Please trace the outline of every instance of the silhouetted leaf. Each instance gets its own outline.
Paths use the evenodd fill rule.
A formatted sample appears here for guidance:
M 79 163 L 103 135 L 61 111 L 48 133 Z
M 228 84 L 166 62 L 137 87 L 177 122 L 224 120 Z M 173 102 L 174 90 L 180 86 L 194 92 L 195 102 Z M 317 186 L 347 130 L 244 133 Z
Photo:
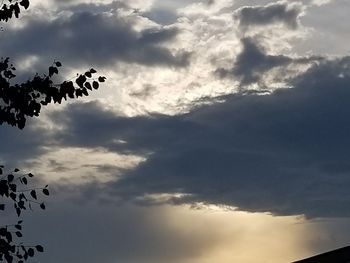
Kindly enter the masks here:
M 10 174 L 8 176 L 8 182 L 12 182 L 14 178 L 14 175 Z
M 35 247 L 38 252 L 44 252 L 44 248 L 40 245 L 36 245 Z
M 49 196 L 49 190 L 45 188 L 45 189 L 42 190 L 45 195 Z
M 87 72 L 85 72 L 84 75 L 89 78 L 93 77 L 92 76 L 91 72 L 89 71 Z
M 105 82 L 105 79 L 107 78 L 100 76 L 98 79 L 99 82 Z
M 49 68 L 49 75 L 51 78 L 54 74 L 58 74 L 58 70 L 57 67 L 52 66 L 50 67 Z
M 33 248 L 29 248 L 28 251 L 28 255 L 31 257 L 35 256 L 34 255 L 34 249 Z
M 21 209 L 17 207 L 16 209 L 15 209 L 18 217 L 19 217 L 21 213 Z
M 11 232 L 9 232 L 7 231 L 5 235 L 6 240 L 7 238 L 7 242 L 10 242 L 8 243 L 12 242 L 13 239 L 12 236 Z
M 90 83 L 89 82 L 85 82 L 84 87 L 87 89 L 92 90 L 92 87 Z
M 29 0 L 22 0 L 20 3 L 20 5 L 24 7 L 26 10 L 28 8 L 30 3 L 29 4 Z
M 11 192 L 9 195 L 11 199 L 14 199 L 12 200 L 16 201 L 17 195 L 15 193 Z
M 31 196 L 36 200 L 37 199 L 37 195 L 35 190 L 31 190 L 30 193 Z
M 76 82 L 80 88 L 83 88 L 83 86 L 86 80 L 86 77 L 84 75 L 80 75 L 76 80 Z
M 27 185 L 28 182 L 26 177 L 23 177 L 22 180 L 23 184 Z
M 16 19 L 17 18 L 19 17 L 20 9 L 18 3 L 15 3 L 13 6 L 13 11 L 15 15 Z
M 93 81 L 93 87 L 94 89 L 98 89 L 99 87 L 99 83 L 97 81 Z

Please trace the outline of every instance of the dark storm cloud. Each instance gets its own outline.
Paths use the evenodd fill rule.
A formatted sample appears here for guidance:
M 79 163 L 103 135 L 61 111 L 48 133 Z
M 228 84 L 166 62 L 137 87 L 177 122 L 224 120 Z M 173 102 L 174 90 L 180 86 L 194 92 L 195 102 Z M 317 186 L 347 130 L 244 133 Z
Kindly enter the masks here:
M 300 5 L 293 4 L 291 5 L 286 2 L 278 2 L 276 3 L 272 3 L 265 6 L 249 6 L 243 7 L 239 9 L 235 12 L 235 16 L 239 21 L 241 27 L 258 26 L 264 26 L 270 24 L 280 23 L 283 24 L 289 28 L 294 29 L 298 28 L 298 19 L 302 11 L 302 9 Z
M 66 63 L 74 65 L 84 65 L 88 64 L 99 65 L 110 65 L 120 61 L 150 65 L 185 66 L 188 64 L 189 54 L 185 53 L 174 54 L 168 49 L 160 45 L 168 41 L 172 41 L 177 34 L 177 29 L 164 29 L 145 30 L 138 32 L 132 28 L 132 24 L 118 15 L 118 10 L 108 13 L 95 13 L 87 11 L 77 11 L 68 17 L 62 16 L 51 21 L 32 19 L 25 27 L 14 30 L 7 30 L 0 36 L 2 39 L 0 46 L 2 54 L 19 59 L 29 55 L 34 55 L 51 61 L 58 58 Z
M 229 75 L 233 75 L 237 77 L 241 78 L 242 84 L 250 84 L 255 82 L 259 82 L 261 75 L 275 67 L 286 65 L 292 62 L 292 59 L 286 56 L 280 55 L 276 56 L 270 55 L 266 55 L 263 49 L 251 38 L 245 38 L 241 40 L 243 48 L 241 52 L 237 57 L 233 69 L 229 70 L 221 69 L 217 70 L 221 77 L 225 77 Z
M 6 124 L 0 125 L 0 163 L 3 161 L 8 167 L 23 166 L 23 161 L 29 159 L 34 158 L 42 154 L 47 151 L 42 146 L 50 146 L 50 137 L 47 129 L 43 129 L 35 120 L 29 119 L 27 122 L 27 127 L 23 130 L 19 130 L 18 128 L 12 127 Z
M 278 67 L 282 67 L 287 66 L 293 64 L 306 64 L 324 59 L 322 57 L 318 57 L 292 58 L 287 56 L 281 55 L 272 55 L 266 54 L 266 52 L 262 46 L 259 46 L 258 41 L 253 38 L 241 38 L 242 47 L 242 51 L 237 57 L 232 69 L 218 69 L 216 73 L 222 78 L 227 77 L 235 77 L 240 79 L 242 85 L 246 85 L 259 82 L 264 74 L 273 69 Z
M 177 202 L 204 202 L 237 206 L 242 210 L 255 211 L 268 211 L 279 215 L 302 214 L 313 217 L 349 216 L 350 195 L 348 189 L 350 185 L 350 138 L 349 104 L 350 90 L 350 57 L 337 60 L 319 62 L 290 83 L 296 88 L 278 90 L 270 95 L 237 95 L 224 97 L 226 102 L 202 107 L 187 114 L 172 117 L 159 115 L 130 118 L 117 117 L 111 112 L 103 110 L 95 103 L 73 105 L 66 111 L 54 116 L 58 121 L 66 124 L 66 128 L 58 137 L 62 139 L 62 143 L 91 147 L 103 146 L 111 151 L 144 154 L 149 153 L 148 160 L 133 170 L 126 173 L 122 179 L 113 184 L 105 185 L 112 195 L 129 199 L 140 198 L 146 194 L 167 193 L 187 193 L 192 195 L 177 200 Z M 120 139 L 127 143 L 117 143 Z

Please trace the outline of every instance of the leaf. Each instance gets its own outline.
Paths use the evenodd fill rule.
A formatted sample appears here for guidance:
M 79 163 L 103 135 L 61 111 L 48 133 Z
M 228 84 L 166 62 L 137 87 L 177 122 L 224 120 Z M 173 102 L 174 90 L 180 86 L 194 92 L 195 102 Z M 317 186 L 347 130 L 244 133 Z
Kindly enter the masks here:
M 44 252 L 44 248 L 40 245 L 36 245 L 35 247 L 38 252 Z
M 11 232 L 7 232 L 5 236 L 8 242 L 12 242 L 13 238 L 12 240 L 12 236 Z
M 36 200 L 37 200 L 37 195 L 35 190 L 32 190 L 30 193 L 31 196 Z
M 30 2 L 29 4 L 29 0 L 22 0 L 20 3 L 20 5 L 24 7 L 26 9 L 28 9 Z
M 5 209 L 5 204 L 0 204 L 0 210 L 4 211 Z
M 92 76 L 91 72 L 88 71 L 87 73 L 86 71 L 84 75 L 89 78 L 93 77 Z
M 34 255 L 34 249 L 33 248 L 29 248 L 28 251 L 28 255 L 31 257 L 35 256 Z
M 61 67 L 62 66 L 61 62 L 57 61 L 56 60 L 55 64 L 57 67 Z
M 43 194 L 47 195 L 48 197 L 49 195 L 49 190 L 45 188 L 45 189 L 42 190 Z
M 35 176 L 31 173 L 28 173 L 28 177 L 33 177 Z
M 99 82 L 105 82 L 105 79 L 107 78 L 100 76 L 98 79 Z
M 26 209 L 25 204 L 26 203 L 22 200 L 17 203 L 19 208 L 22 209 Z
M 17 237 L 22 237 L 23 236 L 21 232 L 20 231 L 16 231 L 15 233 Z
M 84 82 L 85 84 L 86 78 L 84 75 L 80 75 L 76 80 L 76 82 L 80 88 L 84 88 L 83 87 Z
M 1 196 L 5 196 L 4 195 L 8 196 L 9 187 L 6 180 L 1 180 L 0 183 L 0 192 Z
M 90 83 L 89 82 L 85 82 L 85 84 L 84 85 L 86 89 L 92 90 L 92 87 Z
M 46 208 L 44 203 L 41 203 L 40 206 L 41 209 L 45 210 Z
M 20 224 L 16 224 L 15 227 L 16 229 L 21 230 L 22 230 L 22 226 Z
M 89 95 L 87 90 L 88 89 L 84 88 L 82 89 L 81 90 L 83 95 L 88 96 Z
M 49 68 L 49 77 L 51 77 L 55 74 L 58 74 L 58 70 L 57 67 L 52 66 L 50 67 Z
M 10 174 L 9 174 L 7 178 L 8 182 L 12 182 L 14 179 L 14 175 Z
M 21 213 L 21 209 L 17 207 L 16 210 L 17 216 L 19 217 Z
M 26 186 L 28 182 L 26 177 L 24 177 L 23 176 L 22 181 Z
M 94 89 L 98 89 L 99 87 L 99 83 L 97 81 L 93 81 L 93 87 Z
M 17 3 L 13 5 L 13 10 L 16 18 L 18 18 L 20 13 L 20 9 L 18 3 Z
M 12 191 L 9 195 L 12 200 L 16 201 L 17 195 L 14 193 Z
M 0 235 L 2 236 L 6 236 L 7 230 L 6 228 L 0 228 Z

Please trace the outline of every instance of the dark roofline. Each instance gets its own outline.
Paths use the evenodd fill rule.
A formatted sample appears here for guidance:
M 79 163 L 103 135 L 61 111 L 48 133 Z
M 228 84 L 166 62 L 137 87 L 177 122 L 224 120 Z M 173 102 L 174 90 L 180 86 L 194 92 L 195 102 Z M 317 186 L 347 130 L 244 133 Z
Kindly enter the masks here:
M 341 248 L 328 252 L 321 254 L 305 259 L 298 261 L 292 262 L 295 263 L 343 263 L 350 262 L 350 246 L 346 246 L 346 247 Z

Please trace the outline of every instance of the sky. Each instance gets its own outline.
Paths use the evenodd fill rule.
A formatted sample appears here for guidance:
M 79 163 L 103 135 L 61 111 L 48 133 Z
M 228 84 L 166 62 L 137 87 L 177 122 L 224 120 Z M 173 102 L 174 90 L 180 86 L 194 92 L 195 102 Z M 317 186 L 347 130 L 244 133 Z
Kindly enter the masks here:
M 47 201 L 47 210 L 30 212 L 25 215 L 25 238 L 31 242 L 42 243 L 46 252 L 36 258 L 37 262 L 65 263 L 207 263 L 211 262 L 268 263 L 290 262 L 319 253 L 349 245 L 350 219 L 350 176 L 349 102 L 350 92 L 349 21 L 350 0 L 302 0 L 298 1 L 246 0 L 142 0 L 97 1 L 77 0 L 32 0 L 30 8 L 18 19 L 2 25 L 0 48 L 1 57 L 10 57 L 17 69 L 17 81 L 23 81 L 39 72 L 45 72 L 54 60 L 59 60 L 63 65 L 61 78 L 70 79 L 92 67 L 108 78 L 101 88 L 85 98 L 46 107 L 39 118 L 29 119 L 24 131 L 3 124 L 0 128 L 0 163 L 37 174 L 37 185 L 49 184 L 52 194 Z

